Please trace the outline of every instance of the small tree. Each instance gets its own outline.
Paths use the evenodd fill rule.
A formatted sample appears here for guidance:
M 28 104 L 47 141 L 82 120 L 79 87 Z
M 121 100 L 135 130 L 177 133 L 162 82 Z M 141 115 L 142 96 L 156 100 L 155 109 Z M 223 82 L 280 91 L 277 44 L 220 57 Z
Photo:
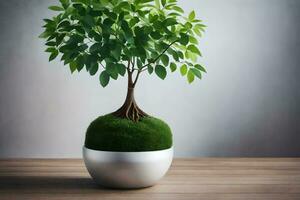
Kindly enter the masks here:
M 50 53 L 49 61 L 53 60 L 60 54 L 62 55 L 61 59 L 65 65 L 69 65 L 70 69 L 72 73 L 77 70 L 79 72 L 85 67 L 92 77 L 98 72 L 99 68 L 103 68 L 99 76 L 100 82 L 103 87 L 107 86 L 110 80 L 116 80 L 127 73 L 128 77 L 128 92 L 125 102 L 121 108 L 112 114 L 116 116 L 129 119 L 137 122 L 140 118 L 148 115 L 137 106 L 134 97 L 134 89 L 140 76 L 144 71 L 151 75 L 154 72 L 160 79 L 165 79 L 167 75 L 167 67 L 172 72 L 176 71 L 179 65 L 181 76 L 186 76 L 189 83 L 194 81 L 195 76 L 201 79 L 201 73 L 206 71 L 200 64 L 196 64 L 198 57 L 202 55 L 197 47 L 199 38 L 204 30 L 205 26 L 196 18 L 194 10 L 185 18 L 184 11 L 177 4 L 177 0 L 68 0 L 60 0 L 60 6 L 50 6 L 49 9 L 60 13 L 51 19 L 44 19 L 45 23 L 45 31 L 39 36 L 47 40 L 46 44 L 48 47 L 46 51 Z

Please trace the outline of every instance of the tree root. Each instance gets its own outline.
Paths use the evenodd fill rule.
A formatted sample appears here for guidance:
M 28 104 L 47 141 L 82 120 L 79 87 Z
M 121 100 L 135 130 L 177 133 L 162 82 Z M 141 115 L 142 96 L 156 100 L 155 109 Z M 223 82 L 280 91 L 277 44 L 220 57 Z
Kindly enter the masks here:
M 138 122 L 141 118 L 149 116 L 148 114 L 143 111 L 139 108 L 134 100 L 133 101 L 127 102 L 119 109 L 116 112 L 112 113 L 113 115 L 117 117 L 124 118 L 131 120 L 135 122 Z

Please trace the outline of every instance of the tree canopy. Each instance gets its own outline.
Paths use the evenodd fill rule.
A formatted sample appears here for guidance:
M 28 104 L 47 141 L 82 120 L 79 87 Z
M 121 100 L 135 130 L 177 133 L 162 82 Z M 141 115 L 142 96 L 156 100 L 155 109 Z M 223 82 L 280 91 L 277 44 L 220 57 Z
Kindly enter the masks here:
M 50 19 L 44 19 L 45 23 L 45 30 L 39 37 L 46 39 L 46 52 L 50 53 L 49 61 L 54 60 L 60 53 L 63 63 L 69 66 L 72 73 L 76 71 L 80 72 L 85 67 L 92 77 L 99 71 L 100 84 L 104 87 L 108 85 L 110 80 L 115 80 L 129 72 L 156 74 L 160 79 L 165 79 L 168 73 L 178 71 L 187 78 L 188 82 L 192 83 L 196 77 L 201 79 L 203 72 L 207 71 L 198 61 L 202 54 L 198 48 L 198 42 L 206 26 L 202 24 L 201 20 L 197 19 L 194 11 L 186 15 L 181 7 L 179 7 L 176 0 L 64 0 L 60 0 L 60 5 L 49 6 L 49 9 L 57 12 L 57 15 Z

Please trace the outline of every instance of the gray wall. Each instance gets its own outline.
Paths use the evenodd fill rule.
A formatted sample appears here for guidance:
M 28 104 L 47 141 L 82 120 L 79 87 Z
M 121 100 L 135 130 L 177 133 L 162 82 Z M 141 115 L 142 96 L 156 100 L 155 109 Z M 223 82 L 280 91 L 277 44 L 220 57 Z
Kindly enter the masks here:
M 205 57 L 201 61 L 207 66 L 209 73 L 203 80 L 190 85 L 178 74 L 170 76 L 164 82 L 155 77 L 143 76 L 137 88 L 137 100 L 147 112 L 164 119 L 169 123 L 173 130 L 177 157 L 208 156 L 300 156 L 300 91 L 299 87 L 300 67 L 300 1 L 294 0 L 192 0 L 186 1 L 180 0 L 180 4 L 187 10 L 195 9 L 208 26 L 207 32 L 201 43 L 201 48 Z M 86 73 L 71 75 L 68 69 L 58 62 L 48 63 L 48 56 L 44 51 L 43 42 L 37 38 L 41 31 L 42 19 L 51 15 L 47 8 L 52 1 L 42 0 L 0 0 L 0 28 L 0 134 L 0 157 L 81 157 L 81 149 L 84 139 L 84 134 L 89 122 L 98 116 L 112 111 L 118 108 L 124 99 L 126 88 L 126 79 L 114 82 L 106 89 L 100 88 L 97 77 L 90 78 Z

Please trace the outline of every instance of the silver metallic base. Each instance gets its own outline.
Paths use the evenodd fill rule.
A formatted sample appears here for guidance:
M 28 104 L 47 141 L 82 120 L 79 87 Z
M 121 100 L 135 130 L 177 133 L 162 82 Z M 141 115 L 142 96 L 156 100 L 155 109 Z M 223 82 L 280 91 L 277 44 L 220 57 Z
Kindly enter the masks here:
M 159 151 L 139 152 L 119 152 L 101 151 L 93 150 L 83 147 L 83 155 L 84 161 L 89 173 L 93 178 L 96 183 L 100 185 L 105 187 L 116 188 L 131 189 L 136 188 L 140 188 L 152 186 L 158 182 L 165 174 L 168 170 L 172 162 L 173 156 L 173 147 L 169 149 Z

